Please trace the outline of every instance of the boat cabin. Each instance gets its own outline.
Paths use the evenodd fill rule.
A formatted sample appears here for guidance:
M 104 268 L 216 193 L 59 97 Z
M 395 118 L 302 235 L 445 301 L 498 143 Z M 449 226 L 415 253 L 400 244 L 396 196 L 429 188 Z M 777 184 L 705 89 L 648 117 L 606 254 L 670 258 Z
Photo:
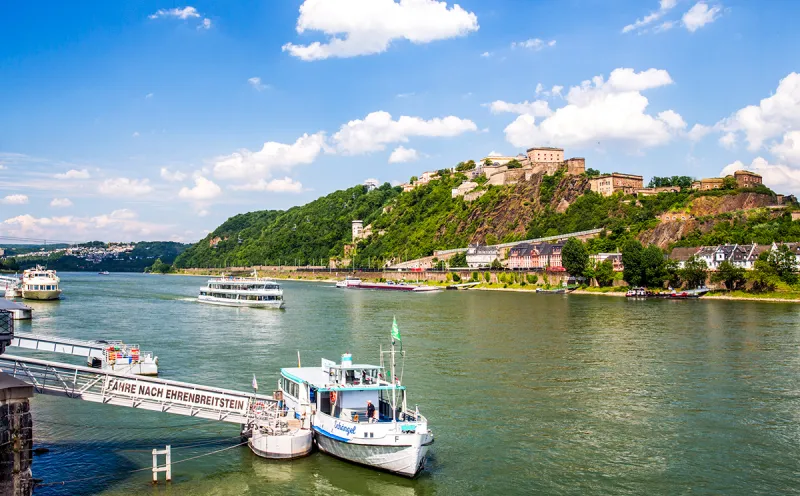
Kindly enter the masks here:
M 298 418 L 305 405 L 310 405 L 315 412 L 348 422 L 363 423 L 370 422 L 367 414 L 368 400 L 375 408 L 376 422 L 385 422 L 400 421 L 404 419 L 405 387 L 385 381 L 382 367 L 374 365 L 353 364 L 350 354 L 344 354 L 341 365 L 322 358 L 322 367 L 285 368 L 281 370 L 281 380 L 280 387 L 284 393 L 285 408 L 295 411 Z

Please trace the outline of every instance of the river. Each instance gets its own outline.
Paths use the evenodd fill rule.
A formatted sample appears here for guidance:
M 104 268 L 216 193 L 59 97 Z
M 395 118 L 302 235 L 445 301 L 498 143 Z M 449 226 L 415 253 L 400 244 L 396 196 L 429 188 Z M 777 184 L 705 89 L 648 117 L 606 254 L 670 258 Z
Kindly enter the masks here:
M 35 320 L 19 324 L 19 330 L 79 338 L 122 339 L 158 354 L 161 377 L 249 391 L 254 373 L 264 394 L 273 391 L 281 367 L 296 365 L 298 349 L 304 366 L 351 351 L 355 362 L 377 363 L 379 345 L 387 345 L 393 316 L 397 318 L 407 355 L 404 382 L 409 389 L 409 405 L 417 404 L 437 437 L 427 469 L 416 481 L 370 470 L 319 454 L 289 463 L 256 458 L 245 446 L 173 465 L 172 486 L 150 487 L 151 449 L 172 444 L 174 462 L 238 444 L 238 426 L 45 396 L 33 399 L 35 446 L 51 450 L 34 458 L 33 476 L 48 482 L 92 478 L 84 481 L 37 488 L 36 495 L 130 494 L 134 493 L 212 495 L 268 494 L 405 495 L 494 494 L 800 494 L 800 305 L 725 301 L 638 301 L 594 296 L 474 291 L 410 294 L 333 289 L 328 283 L 284 282 L 287 309 L 280 311 L 216 307 L 192 301 L 204 278 L 131 274 L 96 275 L 62 273 L 63 301 L 33 303 Z M 15 353 L 78 363 L 79 358 L 11 350 Z

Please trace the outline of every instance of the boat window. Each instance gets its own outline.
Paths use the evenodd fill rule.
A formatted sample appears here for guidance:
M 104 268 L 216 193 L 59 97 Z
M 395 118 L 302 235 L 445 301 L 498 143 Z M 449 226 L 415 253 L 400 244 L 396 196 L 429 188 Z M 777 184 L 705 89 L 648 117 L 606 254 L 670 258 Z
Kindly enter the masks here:
M 319 401 L 318 408 L 320 412 L 324 414 L 331 415 L 331 409 L 330 392 L 319 392 Z
M 282 378 L 282 388 L 286 393 L 294 398 L 299 399 L 299 384 L 286 378 Z

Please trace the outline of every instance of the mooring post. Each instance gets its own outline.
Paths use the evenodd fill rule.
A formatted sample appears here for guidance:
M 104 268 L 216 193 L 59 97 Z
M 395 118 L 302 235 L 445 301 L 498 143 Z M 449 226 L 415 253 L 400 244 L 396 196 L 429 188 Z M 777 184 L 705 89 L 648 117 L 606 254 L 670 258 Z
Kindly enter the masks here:
M 153 483 L 156 484 L 158 483 L 157 472 L 158 474 L 157 457 L 157 450 L 153 448 L 152 452 L 153 460 L 152 465 L 152 469 Z
M 166 480 L 167 482 L 171 482 L 171 446 L 167 444 L 166 449 Z
M 152 449 L 153 461 L 153 466 L 152 470 L 153 474 L 153 483 L 158 484 L 158 472 L 165 472 L 166 479 L 167 483 L 171 481 L 171 446 L 167 445 L 164 450 Z M 158 455 L 162 454 L 165 455 L 165 464 L 162 468 L 158 466 Z

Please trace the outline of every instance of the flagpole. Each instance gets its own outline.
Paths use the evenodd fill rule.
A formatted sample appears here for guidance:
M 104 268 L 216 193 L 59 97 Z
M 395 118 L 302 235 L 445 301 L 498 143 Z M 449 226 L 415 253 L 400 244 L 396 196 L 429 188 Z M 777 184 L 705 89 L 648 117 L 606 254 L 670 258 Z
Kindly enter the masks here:
M 393 319 L 393 325 L 391 335 L 391 370 L 392 392 L 392 420 L 396 425 L 396 387 L 395 364 L 395 331 L 397 330 L 396 315 Z

